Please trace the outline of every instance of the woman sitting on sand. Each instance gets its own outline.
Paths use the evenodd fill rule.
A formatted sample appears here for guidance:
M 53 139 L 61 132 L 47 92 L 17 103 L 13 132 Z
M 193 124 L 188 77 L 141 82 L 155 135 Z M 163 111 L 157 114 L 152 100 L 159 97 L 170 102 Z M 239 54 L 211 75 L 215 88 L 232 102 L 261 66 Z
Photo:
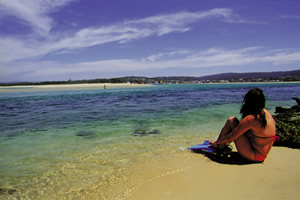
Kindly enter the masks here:
M 249 91 L 244 98 L 244 100 L 240 112 L 242 115 L 242 120 L 240 121 L 235 117 L 230 117 L 227 121 L 222 129 L 217 141 L 211 143 L 212 147 L 220 149 L 224 149 L 230 142 L 234 141 L 236 147 L 241 156 L 249 160 L 254 161 L 263 162 L 270 150 L 274 142 L 277 138 L 276 133 L 276 127 L 275 122 L 270 112 L 265 109 L 265 97 L 263 92 L 260 88 L 256 88 Z

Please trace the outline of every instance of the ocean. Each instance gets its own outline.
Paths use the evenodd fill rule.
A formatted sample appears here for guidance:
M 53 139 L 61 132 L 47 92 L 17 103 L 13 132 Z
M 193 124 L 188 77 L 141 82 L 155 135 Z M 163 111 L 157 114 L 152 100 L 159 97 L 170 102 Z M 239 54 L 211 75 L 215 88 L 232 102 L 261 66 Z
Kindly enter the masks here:
M 300 91 L 300 83 L 258 83 L 248 84 L 200 84 L 156 85 L 149 87 L 100 89 L 91 89 L 38 91 L 19 88 L 1 88 L 0 105 L 0 199 L 121 199 L 143 181 L 150 179 L 162 173 L 167 173 L 169 169 L 162 169 L 158 166 L 150 169 L 145 173 L 146 165 L 157 160 L 167 160 L 179 154 L 189 154 L 187 147 L 201 142 L 205 139 L 215 139 L 227 118 L 234 115 L 240 118 L 239 111 L 243 96 L 248 90 L 254 87 L 258 87 L 263 89 L 267 98 L 267 109 L 273 114 L 276 106 L 289 107 L 296 104 L 292 97 L 299 97 Z

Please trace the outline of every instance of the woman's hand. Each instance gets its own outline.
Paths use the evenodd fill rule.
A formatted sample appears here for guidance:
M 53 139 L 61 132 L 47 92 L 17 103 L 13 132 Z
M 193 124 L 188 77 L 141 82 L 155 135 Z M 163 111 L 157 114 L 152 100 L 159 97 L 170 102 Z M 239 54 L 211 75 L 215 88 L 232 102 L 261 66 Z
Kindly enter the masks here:
M 217 148 L 218 146 L 216 143 L 216 141 L 211 141 L 209 142 L 211 146 Z

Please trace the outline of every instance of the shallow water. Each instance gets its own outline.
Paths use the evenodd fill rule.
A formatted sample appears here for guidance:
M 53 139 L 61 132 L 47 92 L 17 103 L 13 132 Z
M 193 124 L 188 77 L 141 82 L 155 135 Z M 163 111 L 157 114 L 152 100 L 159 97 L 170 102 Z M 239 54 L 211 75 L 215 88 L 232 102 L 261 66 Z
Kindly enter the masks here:
M 142 172 L 142 164 L 160 159 L 167 159 L 175 155 L 185 153 L 188 146 L 200 142 L 204 139 L 214 139 L 227 117 L 234 115 L 239 117 L 239 110 L 242 97 L 250 88 L 259 87 L 264 90 L 268 100 L 267 108 L 273 113 L 275 106 L 284 106 L 288 107 L 295 104 L 291 97 L 299 97 L 300 91 L 300 83 L 278 83 L 267 84 L 207 84 L 185 85 L 164 85 L 142 88 L 130 88 L 99 90 L 33 91 L 1 92 L 0 103 L 0 148 L 1 152 L 0 163 L 0 198 L 7 199 L 18 197 L 25 199 L 42 199 L 46 197 L 52 199 L 74 198 L 85 199 L 93 198 L 100 199 L 112 199 L 123 193 L 139 179 L 137 171 Z M 125 186 L 116 187 L 121 184 Z

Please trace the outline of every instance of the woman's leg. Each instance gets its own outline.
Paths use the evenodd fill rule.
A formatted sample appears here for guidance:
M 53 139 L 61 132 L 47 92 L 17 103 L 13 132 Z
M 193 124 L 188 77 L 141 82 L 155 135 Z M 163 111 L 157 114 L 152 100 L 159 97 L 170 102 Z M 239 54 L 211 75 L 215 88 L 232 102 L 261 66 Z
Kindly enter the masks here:
M 239 122 L 239 120 L 235 117 L 234 116 L 229 118 L 228 118 L 219 135 L 218 140 L 224 136 L 228 134 L 233 131 L 234 128 L 238 126 Z M 228 145 L 229 144 L 220 144 L 219 143 L 218 148 L 222 148 L 221 149 Z
M 240 155 L 249 160 L 256 161 L 255 151 L 251 145 L 251 144 L 248 137 L 247 138 L 246 134 L 244 134 L 242 135 L 234 141 L 236 147 Z
M 247 138 L 246 134 L 244 134 L 242 135 L 234 141 L 236 147 L 241 156 L 245 157 L 247 159 L 254 161 L 256 161 L 255 156 L 255 152 L 251 145 L 251 144 L 248 137 Z M 218 139 L 221 138 L 226 135 L 233 131 L 234 128 L 238 126 L 239 122 L 239 120 L 235 117 L 230 117 L 226 122 L 219 135 Z M 218 144 L 218 148 L 223 148 L 228 144 L 220 144 L 219 146 Z

